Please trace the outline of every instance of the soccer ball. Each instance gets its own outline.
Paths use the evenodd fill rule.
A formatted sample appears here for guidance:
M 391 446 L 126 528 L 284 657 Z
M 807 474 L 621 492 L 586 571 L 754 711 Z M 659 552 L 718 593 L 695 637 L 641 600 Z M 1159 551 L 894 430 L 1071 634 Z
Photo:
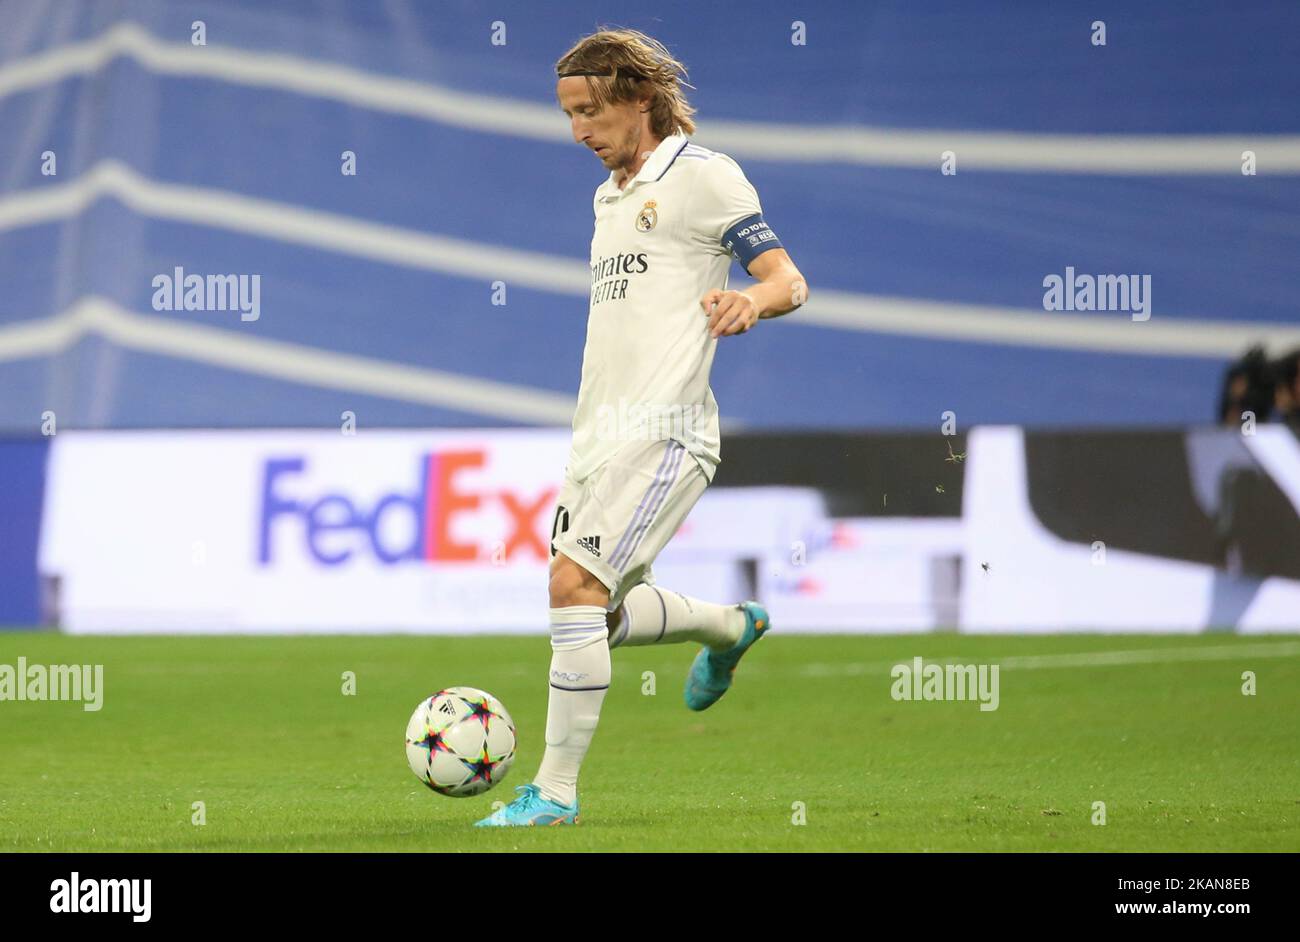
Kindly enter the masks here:
M 452 797 L 468 797 L 484 793 L 505 777 L 514 760 L 516 745 L 515 726 L 509 714 L 499 700 L 482 690 L 463 686 L 444 689 L 419 704 L 410 718 L 406 732 L 406 755 L 412 772 L 433 791 Z

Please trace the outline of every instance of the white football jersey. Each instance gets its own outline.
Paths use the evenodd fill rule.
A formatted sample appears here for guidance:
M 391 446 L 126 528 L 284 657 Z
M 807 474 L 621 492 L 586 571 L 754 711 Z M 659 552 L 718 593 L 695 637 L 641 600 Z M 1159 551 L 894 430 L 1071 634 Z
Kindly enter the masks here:
M 733 253 L 746 267 L 756 255 L 781 244 L 762 220 L 758 195 L 731 157 L 702 148 L 678 133 L 662 141 L 624 190 L 617 187 L 614 173 L 597 188 L 594 199 L 595 229 L 591 247 L 592 278 L 588 327 L 568 473 L 581 482 L 629 440 L 672 439 L 681 442 L 711 481 L 720 457 L 718 407 L 708 382 L 716 345 L 699 301 L 710 288 L 726 289 Z

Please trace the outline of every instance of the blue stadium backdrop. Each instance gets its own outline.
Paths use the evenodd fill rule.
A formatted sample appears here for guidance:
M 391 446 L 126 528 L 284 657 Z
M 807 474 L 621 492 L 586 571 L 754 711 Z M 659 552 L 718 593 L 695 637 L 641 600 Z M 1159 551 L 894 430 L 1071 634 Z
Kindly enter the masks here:
M 65 428 L 335 426 L 346 409 L 364 426 L 565 425 L 577 389 L 584 325 L 591 193 L 604 171 L 573 143 L 553 100 L 553 60 L 578 36 L 602 22 L 636 26 L 662 37 L 692 69 L 702 144 L 737 156 L 763 197 L 766 215 L 811 281 L 814 301 L 796 315 L 720 347 L 713 382 L 725 421 L 748 428 L 934 428 L 948 409 L 964 424 L 1177 425 L 1210 421 L 1222 365 L 1252 341 L 1296 345 L 1300 277 L 1300 5 L 1292 1 L 1015 4 L 856 2 L 801 5 L 802 46 L 790 3 L 607 2 L 370 3 L 2 0 L 0 25 L 0 431 L 34 435 L 47 411 Z M 1067 271 L 1151 275 L 1151 317 L 1043 311 L 1044 277 Z M 155 311 L 153 278 L 176 273 L 261 275 L 256 320 L 231 312 Z M 1088 41 L 1093 20 L 1108 22 L 1105 47 Z M 1241 173 L 1245 150 L 1256 154 L 1257 174 Z M 355 176 L 341 173 L 344 151 L 355 155 Z M 949 150 L 957 173 L 940 172 Z M 746 40 L 732 41 L 743 14 Z

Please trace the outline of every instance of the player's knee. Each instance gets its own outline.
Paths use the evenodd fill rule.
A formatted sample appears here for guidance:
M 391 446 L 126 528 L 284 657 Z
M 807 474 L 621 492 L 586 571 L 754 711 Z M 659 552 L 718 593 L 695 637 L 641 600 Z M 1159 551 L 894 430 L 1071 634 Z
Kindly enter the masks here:
M 550 607 L 557 608 L 579 605 L 604 605 L 608 598 L 608 592 L 596 577 L 571 560 L 562 555 L 557 555 L 551 565 L 549 587 Z

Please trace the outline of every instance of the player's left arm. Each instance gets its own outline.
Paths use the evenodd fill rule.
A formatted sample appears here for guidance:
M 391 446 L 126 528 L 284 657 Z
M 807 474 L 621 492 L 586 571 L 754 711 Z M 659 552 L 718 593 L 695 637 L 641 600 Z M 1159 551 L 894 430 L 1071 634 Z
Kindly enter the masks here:
M 773 248 L 761 253 L 750 262 L 747 270 L 757 283 L 741 291 L 712 289 L 699 302 L 710 320 L 708 325 L 712 338 L 745 333 L 760 319 L 773 318 L 789 313 L 807 301 L 808 293 L 806 281 L 784 248 Z

